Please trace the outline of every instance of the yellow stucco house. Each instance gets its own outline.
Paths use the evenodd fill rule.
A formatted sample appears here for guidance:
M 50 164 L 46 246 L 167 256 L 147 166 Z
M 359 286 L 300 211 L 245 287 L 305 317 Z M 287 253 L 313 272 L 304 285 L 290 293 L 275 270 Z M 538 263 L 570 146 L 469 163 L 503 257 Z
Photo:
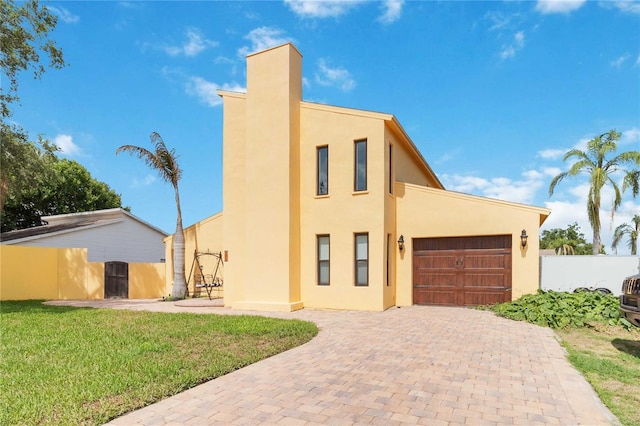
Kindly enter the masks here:
M 302 101 L 302 56 L 291 43 L 247 56 L 247 93 L 218 91 L 223 100 L 223 211 L 186 229 L 188 275 L 194 251 L 220 251 L 224 259 L 224 305 L 236 309 L 289 311 L 304 308 L 353 309 L 381 311 L 390 307 L 416 304 L 473 305 L 507 301 L 538 290 L 539 228 L 551 211 L 547 209 L 446 191 L 394 115 Z M 171 259 L 171 237 L 166 240 L 167 260 Z M 532 237 L 523 246 L 522 230 Z M 167 277 L 172 277 L 171 262 L 167 262 Z

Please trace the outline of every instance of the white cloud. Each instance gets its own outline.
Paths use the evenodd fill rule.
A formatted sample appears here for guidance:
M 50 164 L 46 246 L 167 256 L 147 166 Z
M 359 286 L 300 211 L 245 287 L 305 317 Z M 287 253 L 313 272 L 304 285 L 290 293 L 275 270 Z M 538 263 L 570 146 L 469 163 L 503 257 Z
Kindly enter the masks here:
M 448 162 L 458 157 L 462 151 L 462 149 L 460 148 L 456 148 L 452 150 L 444 153 L 444 154 L 434 161 L 434 164 L 440 165 Z
M 338 17 L 346 13 L 364 1 L 365 0 L 353 0 L 349 1 L 339 0 L 284 0 L 285 4 L 296 14 L 304 18 L 323 18 Z
M 565 13 L 570 13 L 582 7 L 586 0 L 538 0 L 536 6 L 536 10 L 542 14 Z
M 542 170 L 543 175 L 547 176 L 551 176 L 554 177 L 562 172 L 562 170 L 558 167 L 543 167 Z
M 636 0 L 618 0 L 614 1 L 609 0 L 605 1 L 601 1 L 600 4 L 602 7 L 610 9 L 611 8 L 615 8 L 623 12 L 623 13 L 640 14 L 640 3 Z
M 528 180 L 539 180 L 543 178 L 544 174 L 536 170 L 530 170 L 522 173 L 523 176 Z
M 640 131 L 637 127 L 633 127 L 633 128 L 622 131 L 621 134 L 620 143 L 623 144 L 628 144 L 636 142 L 640 142 Z
M 60 18 L 64 22 L 68 24 L 76 23 L 80 21 L 80 17 L 71 13 L 70 11 L 63 7 L 59 6 L 58 7 L 54 6 L 46 6 L 47 10 L 48 9 Z
M 131 182 L 131 186 L 135 188 L 142 187 L 146 187 L 154 183 L 157 179 L 155 175 L 149 174 L 140 179 L 136 178 L 133 178 Z
M 554 160 L 562 158 L 563 156 L 566 152 L 566 150 L 560 149 L 546 149 L 538 152 L 537 155 L 543 159 L 547 159 Z
M 519 51 L 524 47 L 525 36 L 523 31 L 519 31 L 514 34 L 512 42 L 508 44 L 503 45 L 501 50 L 499 54 L 502 59 L 507 59 L 513 57 Z
M 79 146 L 74 143 L 71 135 L 63 134 L 59 134 L 54 138 L 53 142 L 56 146 L 60 148 L 62 154 L 68 156 L 77 156 L 82 154 L 82 151 Z
M 140 9 L 143 7 L 143 3 L 139 1 L 120 1 L 119 3 L 118 1 L 118 6 L 125 8 L 132 9 Z
M 384 24 L 388 24 L 392 23 L 396 21 L 401 17 L 404 0 L 385 0 L 383 3 L 384 12 L 378 19 L 378 21 Z
M 244 38 L 251 42 L 251 46 L 246 46 L 239 49 L 238 52 L 239 56 L 244 57 L 252 53 L 264 50 L 290 42 L 294 42 L 294 40 L 285 36 L 284 31 L 280 29 L 272 27 L 262 26 L 264 27 L 259 27 L 249 32 Z
M 360 5 L 368 2 L 368 0 L 284 0 L 284 3 L 297 15 L 303 18 L 308 18 L 312 19 L 319 18 L 337 18 L 348 13 Z M 383 0 L 381 3 L 382 13 L 377 20 L 384 24 L 389 24 L 395 22 L 400 18 L 405 0 Z
M 341 90 L 346 91 L 352 90 L 357 84 L 347 69 L 340 67 L 330 67 L 325 59 L 320 59 L 318 62 L 318 71 L 315 75 L 315 78 L 318 83 L 324 86 L 330 86 L 339 87 Z
M 445 187 L 450 190 L 465 193 L 501 200 L 512 202 L 528 204 L 532 203 L 536 192 L 544 185 L 544 174 L 534 170 L 529 170 L 522 173 L 523 179 L 515 180 L 503 177 L 499 177 L 488 179 L 473 176 L 453 175 L 442 175 L 441 179 Z
M 210 82 L 199 76 L 191 76 L 186 85 L 186 94 L 197 97 L 202 102 L 209 106 L 214 107 L 222 103 L 222 99 L 218 96 L 217 91 L 219 89 L 237 92 L 246 92 L 246 88 L 238 84 L 234 83 L 219 85 L 213 82 Z
M 197 28 L 188 28 L 186 31 L 187 40 L 178 46 L 164 46 L 165 52 L 172 56 L 183 55 L 190 57 L 195 56 L 209 47 L 214 47 L 218 45 L 218 42 L 206 39 L 203 36 Z
M 484 15 L 483 19 L 488 20 L 491 24 L 489 28 L 489 31 L 503 30 L 508 28 L 512 21 L 513 15 L 505 15 L 504 13 L 497 11 L 490 11 Z
M 573 146 L 573 149 L 577 149 L 579 150 L 586 151 L 587 149 L 587 145 L 590 140 L 594 138 L 592 137 L 584 137 L 580 139 L 579 139 L 577 143 Z
M 610 62 L 610 66 L 616 68 L 620 68 L 627 59 L 629 59 L 630 55 L 628 54 L 624 54 L 626 55 L 623 55 Z

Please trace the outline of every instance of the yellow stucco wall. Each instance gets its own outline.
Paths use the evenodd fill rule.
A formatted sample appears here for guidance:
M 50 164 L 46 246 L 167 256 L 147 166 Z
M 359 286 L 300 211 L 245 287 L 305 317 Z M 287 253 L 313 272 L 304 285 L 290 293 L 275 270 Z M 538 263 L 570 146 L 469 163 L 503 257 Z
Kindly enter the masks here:
M 159 298 L 171 294 L 171 289 L 166 287 L 165 270 L 165 264 L 161 263 L 129 263 L 129 299 Z
M 223 239 L 223 248 L 228 256 L 225 265 L 225 305 L 232 306 L 236 301 L 245 300 L 245 287 L 239 283 L 245 283 L 245 268 L 248 267 L 245 246 L 247 237 L 244 225 L 246 206 L 244 196 L 245 187 L 246 155 L 246 140 L 245 136 L 246 116 L 246 108 L 245 95 L 233 93 L 224 93 L 223 136 L 224 143 L 223 152 L 223 204 L 224 208 Z
M 87 249 L 67 249 L 1 245 L 0 250 L 0 299 L 5 300 L 53 299 L 94 299 L 103 297 L 104 267 L 102 263 L 87 262 Z
M 58 255 L 56 249 L 0 245 L 0 300 L 55 299 L 58 295 L 58 284 L 57 267 Z
M 224 101 L 224 209 L 226 217 L 223 228 L 225 244 L 229 260 L 225 266 L 226 276 L 225 304 L 234 308 L 282 310 L 293 310 L 301 307 L 299 283 L 300 277 L 298 248 L 300 237 L 299 181 L 297 177 L 299 168 L 299 114 L 302 86 L 301 55 L 291 44 L 269 49 L 268 54 L 250 55 L 247 59 L 247 93 L 244 97 L 221 91 Z M 272 277 L 278 277 L 278 285 L 268 285 Z
M 512 235 L 512 299 L 537 291 L 539 284 L 539 243 L 538 234 L 541 216 L 546 217 L 550 211 L 545 209 L 424 187 L 401 183 L 396 184 L 397 197 L 398 233 L 403 234 L 407 248 L 402 254 L 398 253 L 397 304 L 404 306 L 412 304 L 412 254 L 411 242 L 413 238 L 493 235 Z M 531 237 L 525 249 L 520 248 L 520 234 L 524 228 Z
M 522 229 L 529 229 L 530 235 L 537 235 L 541 221 L 549 212 L 543 209 L 447 192 L 393 115 L 301 101 L 301 55 L 292 45 L 287 44 L 247 57 L 247 94 L 219 91 L 224 103 L 223 124 L 223 187 L 224 215 L 208 219 L 187 229 L 187 258 L 193 246 L 207 240 L 229 256 L 224 268 L 225 305 L 240 309 L 291 310 L 303 307 L 345 309 L 382 310 L 392 306 L 412 304 L 411 239 L 444 236 L 513 235 L 513 298 L 536 290 L 538 242 L 534 237 L 525 251 L 519 252 L 519 236 Z M 354 234 L 364 232 L 369 234 L 369 285 L 364 287 L 355 286 Z M 367 139 L 367 191 L 354 192 L 354 141 Z M 330 286 L 317 285 L 317 235 L 330 235 Z M 328 146 L 328 195 L 316 196 L 317 147 Z M 400 254 L 396 240 L 403 233 L 408 249 Z M 168 243 L 167 262 L 171 258 Z
M 306 103 L 301 110 L 301 164 L 301 212 L 301 283 L 302 299 L 306 307 L 347 309 L 384 310 L 383 287 L 386 267 L 383 256 L 386 240 L 384 213 L 386 197 L 386 161 L 387 143 L 384 137 L 384 122 L 381 117 L 351 114 L 345 110 Z M 369 233 L 369 286 L 355 286 L 354 233 Z M 316 259 L 316 235 L 328 234 L 330 238 L 330 286 L 317 286 Z M 354 192 L 355 141 L 367 138 L 367 191 Z M 329 189 L 327 196 L 316 196 L 316 163 L 317 147 L 328 145 Z
M 67 248 L 52 248 L 0 245 L 0 300 L 20 300 L 41 299 L 54 300 L 77 299 L 104 299 L 104 262 L 87 262 L 87 249 Z M 129 298 L 158 298 L 165 294 L 164 264 L 139 264 L 131 263 L 129 267 Z

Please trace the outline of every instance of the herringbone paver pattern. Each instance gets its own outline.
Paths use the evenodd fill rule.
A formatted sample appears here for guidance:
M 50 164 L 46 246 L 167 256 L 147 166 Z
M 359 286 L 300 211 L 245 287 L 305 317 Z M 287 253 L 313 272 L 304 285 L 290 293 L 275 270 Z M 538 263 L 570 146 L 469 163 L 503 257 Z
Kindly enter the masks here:
M 472 425 L 520 424 L 527 425 L 618 424 L 616 420 L 600 401 L 586 381 L 568 362 L 552 330 L 495 317 L 492 313 L 470 309 L 414 306 L 390 309 L 384 312 L 324 311 L 307 309 L 291 313 L 258 313 L 264 315 L 315 321 L 321 330 L 318 336 L 307 344 L 244 368 L 147 407 L 113 420 L 110 425 L 203 425 L 224 424 L 245 425 L 266 424 L 289 425 L 313 424 L 332 425 L 385 425 L 408 424 L 442 425 L 449 424 Z M 242 313 L 222 308 L 180 307 L 174 304 L 133 301 L 99 301 L 81 303 L 123 308 L 232 314 Z

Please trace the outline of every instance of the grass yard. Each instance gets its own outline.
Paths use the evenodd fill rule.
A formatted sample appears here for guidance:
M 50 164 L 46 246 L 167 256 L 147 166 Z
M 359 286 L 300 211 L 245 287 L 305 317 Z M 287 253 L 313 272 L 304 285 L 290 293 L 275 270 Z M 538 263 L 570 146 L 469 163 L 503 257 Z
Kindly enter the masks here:
M 2 302 L 0 306 L 0 396 L 0 424 L 103 424 L 111 419 L 252 363 L 307 342 L 317 334 L 317 327 L 309 322 L 250 316 L 234 316 L 195 314 L 175 314 L 120 310 L 47 306 L 38 301 Z
M 607 407 L 616 415 L 623 425 L 640 425 L 640 329 L 626 330 L 619 326 L 597 325 L 593 328 L 568 328 L 556 330 L 569 354 L 569 360 L 585 377 L 591 384 Z

